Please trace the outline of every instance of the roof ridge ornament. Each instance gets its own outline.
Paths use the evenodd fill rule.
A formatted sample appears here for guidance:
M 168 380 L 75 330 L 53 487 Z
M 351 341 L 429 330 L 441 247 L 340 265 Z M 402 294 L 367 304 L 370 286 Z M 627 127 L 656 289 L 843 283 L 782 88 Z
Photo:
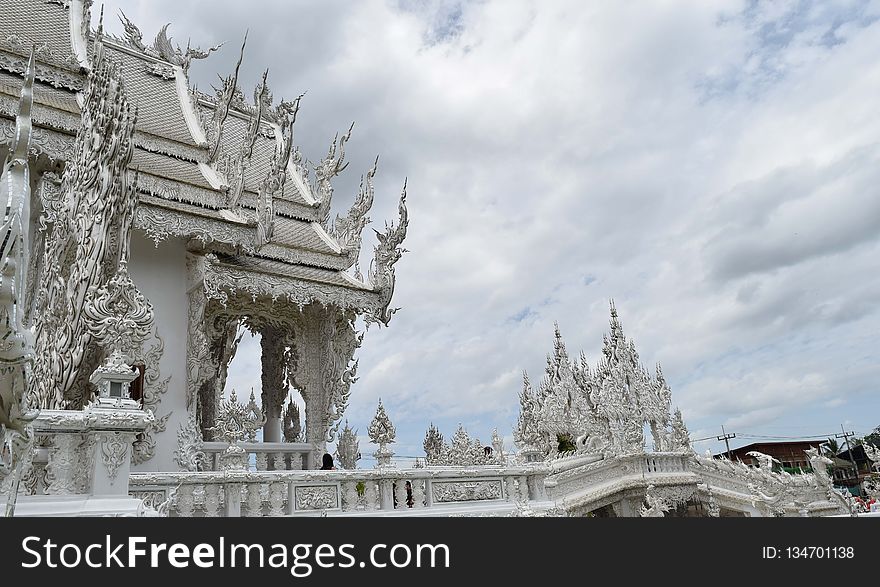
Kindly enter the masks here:
M 192 60 L 206 58 L 212 53 L 220 49 L 224 43 L 213 46 L 206 51 L 198 47 L 193 48 L 188 40 L 186 51 L 172 44 L 171 39 L 168 35 L 168 28 L 171 23 L 167 23 L 160 29 L 151 45 L 145 45 L 143 38 L 143 34 L 139 27 L 119 8 L 118 17 L 123 27 L 124 31 L 121 37 L 110 35 L 110 37 L 133 50 L 153 58 L 162 60 L 182 68 L 184 73 L 188 72 Z M 102 15 L 99 27 L 99 34 L 103 34 L 103 4 L 101 10 Z
M 378 323 L 388 326 L 393 315 L 399 308 L 388 309 L 393 297 L 396 279 L 394 266 L 407 250 L 401 247 L 406 236 L 408 224 L 408 213 L 406 205 L 407 187 L 407 181 L 405 180 L 398 205 L 399 221 L 397 225 L 386 223 L 384 233 L 374 230 L 379 242 L 374 248 L 374 258 L 371 264 L 369 273 L 371 286 L 378 295 L 378 306 L 374 313 L 364 316 L 368 326 L 372 323 Z
M 350 139 L 355 123 L 352 122 L 347 132 L 340 137 L 338 133 L 332 141 L 327 154 L 320 163 L 315 166 L 315 185 L 312 190 L 318 197 L 318 221 L 330 232 L 330 214 L 333 192 L 332 179 L 339 175 L 347 168 L 348 164 L 345 160 L 345 145 Z
M 206 59 L 211 53 L 220 49 L 224 43 L 219 44 L 211 47 L 205 51 L 198 47 L 192 48 L 188 40 L 186 51 L 184 51 L 178 46 L 173 46 L 170 38 L 167 33 L 168 28 L 171 23 L 167 23 L 161 28 L 154 41 L 152 49 L 158 54 L 159 58 L 181 67 L 185 73 L 188 72 L 192 59 Z
M 211 123 L 212 136 L 209 150 L 208 163 L 212 164 L 216 162 L 218 158 L 222 134 L 229 111 L 238 92 L 238 80 L 240 68 L 242 64 L 248 36 L 248 31 L 246 31 L 242 44 L 239 57 L 232 74 L 225 78 L 221 77 L 222 85 L 220 89 L 216 89 L 217 99 Z
M 143 35 L 139 29 L 124 13 L 120 8 L 118 17 L 124 28 L 124 39 L 127 45 L 142 52 L 147 53 L 147 48 L 143 43 Z
M 373 165 L 366 174 L 361 176 L 359 190 L 356 198 L 345 217 L 337 215 L 330 232 L 340 246 L 347 254 L 349 264 L 348 268 L 358 263 L 362 242 L 363 229 L 371 222 L 368 214 L 374 202 L 374 188 L 373 179 L 377 171 L 379 156 L 377 155 Z
M 239 211 L 240 203 L 245 187 L 244 171 L 250 163 L 254 148 L 260 129 L 266 98 L 270 94 L 267 83 L 268 69 L 263 72 L 262 81 L 256 87 L 254 92 L 255 112 L 251 115 L 247 133 L 241 144 L 237 158 L 231 169 L 232 178 L 229 182 L 230 190 L 228 195 L 227 212 L 227 218 L 241 222 L 247 222 Z
M 276 136 L 276 148 L 270 163 L 270 168 L 260 186 L 257 201 L 257 234 L 256 243 L 259 248 L 268 243 L 272 237 L 274 226 L 274 197 L 283 193 L 287 178 L 288 167 L 291 157 L 293 138 L 293 128 L 303 93 L 295 101 L 291 102 L 282 101 L 278 108 L 277 123 L 280 129 L 280 136 Z

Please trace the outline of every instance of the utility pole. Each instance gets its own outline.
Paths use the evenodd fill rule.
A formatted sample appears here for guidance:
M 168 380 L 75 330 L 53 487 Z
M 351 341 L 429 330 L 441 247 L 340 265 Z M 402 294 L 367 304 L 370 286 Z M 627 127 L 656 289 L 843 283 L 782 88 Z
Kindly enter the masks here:
M 846 432 L 842 423 L 841 426 L 842 434 L 836 434 L 834 438 L 844 438 L 849 456 L 849 460 L 854 466 L 859 496 L 863 496 L 858 467 L 854 459 L 853 452 L 850 446 L 849 439 L 850 436 L 855 436 L 854 431 Z
M 730 455 L 729 440 L 736 437 L 736 433 L 729 434 L 725 432 L 723 424 L 722 427 L 722 436 L 716 436 L 717 440 L 722 441 L 722 439 L 725 443 L 727 451 L 727 458 L 730 459 Z

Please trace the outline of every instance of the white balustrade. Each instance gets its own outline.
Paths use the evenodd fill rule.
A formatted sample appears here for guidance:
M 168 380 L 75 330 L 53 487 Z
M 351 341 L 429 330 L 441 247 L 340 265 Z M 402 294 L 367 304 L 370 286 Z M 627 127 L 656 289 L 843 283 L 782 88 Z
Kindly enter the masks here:
M 303 470 L 303 462 L 307 462 L 307 455 L 313 451 L 314 447 L 308 443 L 281 443 L 239 442 L 238 444 L 246 453 L 248 457 L 248 463 L 252 463 L 256 471 L 283 470 Z M 228 448 L 228 442 L 203 442 L 201 449 L 206 453 L 206 462 L 211 470 L 216 471 L 220 469 L 218 456 Z
M 266 516 L 336 514 L 343 513 L 358 515 L 405 515 L 411 511 L 437 509 L 437 515 L 442 515 L 441 508 L 449 511 L 474 507 L 509 508 L 514 502 L 546 500 L 543 483 L 548 471 L 543 464 L 508 468 L 493 466 L 466 468 L 459 467 L 408 469 L 387 469 L 323 471 L 290 471 L 286 470 L 137 473 L 131 475 L 132 495 L 143 496 L 161 492 L 173 495 L 170 516 Z

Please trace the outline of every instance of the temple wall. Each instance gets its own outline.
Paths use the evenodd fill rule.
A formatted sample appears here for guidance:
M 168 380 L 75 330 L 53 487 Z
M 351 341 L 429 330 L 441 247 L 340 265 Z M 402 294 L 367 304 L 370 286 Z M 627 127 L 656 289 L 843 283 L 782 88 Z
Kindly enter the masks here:
M 139 231 L 134 229 L 131 239 L 130 275 L 137 286 L 153 305 L 155 324 L 165 346 L 160 361 L 161 381 L 170 376 L 168 390 L 162 397 L 156 416 L 160 418 L 171 412 L 165 431 L 156 434 L 157 444 L 154 457 L 132 469 L 137 472 L 162 471 L 176 471 L 180 469 L 174 462 L 174 452 L 177 447 L 177 432 L 181 424 L 186 421 L 186 363 L 187 317 L 188 301 L 186 293 L 187 276 L 185 242 L 179 239 L 168 239 L 159 244 L 158 248 Z M 153 340 L 147 340 L 147 346 L 153 344 Z

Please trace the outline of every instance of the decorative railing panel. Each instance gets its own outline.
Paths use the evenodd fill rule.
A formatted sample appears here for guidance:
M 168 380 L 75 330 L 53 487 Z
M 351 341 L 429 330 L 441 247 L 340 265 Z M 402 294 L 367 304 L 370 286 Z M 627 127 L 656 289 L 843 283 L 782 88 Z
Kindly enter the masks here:
M 406 469 L 383 468 L 372 470 L 337 471 L 222 471 L 131 474 L 130 495 L 149 499 L 154 504 L 168 500 L 170 516 L 277 516 L 331 514 L 390 515 L 411 513 L 415 510 L 435 510 L 437 515 L 445 515 L 443 511 L 462 507 L 495 505 L 509 508 L 521 502 L 546 503 L 544 483 L 548 468 L 542 464 L 519 467 L 501 467 Z

